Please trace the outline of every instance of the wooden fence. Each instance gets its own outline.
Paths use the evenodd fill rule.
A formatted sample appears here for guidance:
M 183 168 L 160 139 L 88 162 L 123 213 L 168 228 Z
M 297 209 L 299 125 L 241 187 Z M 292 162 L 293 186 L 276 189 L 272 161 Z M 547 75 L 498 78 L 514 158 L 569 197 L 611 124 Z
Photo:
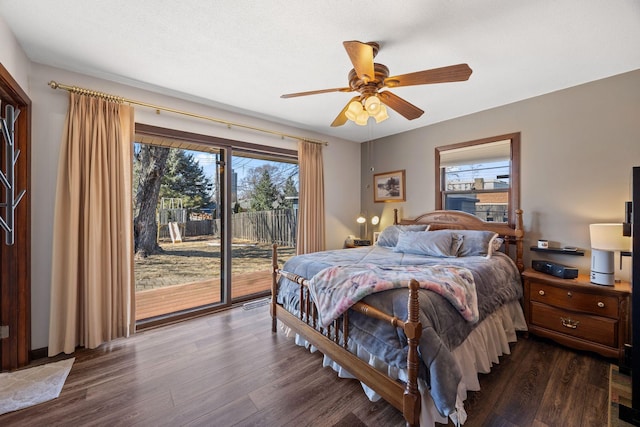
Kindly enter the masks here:
M 291 209 L 281 209 L 268 211 L 233 213 L 231 228 L 233 238 L 265 243 L 275 243 L 281 246 L 288 246 L 295 247 L 297 227 L 297 210 Z M 220 238 L 220 219 L 214 220 L 204 220 L 188 221 L 178 224 L 183 238 L 209 235 L 213 238 Z M 163 239 L 170 238 L 167 224 L 159 226 L 158 238 Z
M 245 212 L 233 214 L 232 219 L 232 234 L 233 238 L 243 239 L 258 242 L 275 243 L 281 246 L 290 246 L 295 247 L 296 240 L 297 220 L 297 210 L 291 209 L 280 209 L 278 210 L 251 212 Z

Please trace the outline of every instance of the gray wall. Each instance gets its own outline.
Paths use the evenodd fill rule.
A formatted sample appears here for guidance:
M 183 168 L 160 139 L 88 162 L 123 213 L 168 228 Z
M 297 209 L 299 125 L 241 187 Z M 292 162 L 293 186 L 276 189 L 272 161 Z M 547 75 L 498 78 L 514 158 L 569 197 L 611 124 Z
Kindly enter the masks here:
M 402 216 L 411 217 L 435 208 L 434 169 L 434 147 L 515 132 L 521 132 L 521 207 L 524 211 L 526 237 L 525 246 L 526 266 L 532 257 L 541 258 L 538 252 L 529 254 L 528 247 L 542 237 L 557 245 L 590 249 L 588 225 L 594 222 L 623 222 L 625 201 L 630 199 L 630 178 L 632 166 L 640 166 L 640 70 L 631 72 L 440 123 L 362 145 L 362 210 L 382 216 L 380 228 L 392 223 L 392 208 L 399 208 Z M 373 203 L 372 174 L 406 168 L 406 203 Z M 589 271 L 590 251 L 583 257 L 560 255 L 548 258 L 558 262 L 578 267 L 585 273 Z M 621 277 L 628 277 L 629 260 L 625 259 Z M 430 105 L 426 108 L 436 109 L 438 105 Z

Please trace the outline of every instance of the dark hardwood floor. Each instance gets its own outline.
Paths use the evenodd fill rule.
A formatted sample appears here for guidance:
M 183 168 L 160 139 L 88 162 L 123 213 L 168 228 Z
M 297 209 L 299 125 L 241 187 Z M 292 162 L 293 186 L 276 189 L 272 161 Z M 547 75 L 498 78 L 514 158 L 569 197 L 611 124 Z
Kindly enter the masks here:
M 1 426 L 286 426 L 401 426 L 404 422 L 399 412 L 385 402 L 371 403 L 364 395 L 358 382 L 339 378 L 330 368 L 321 368 L 321 354 L 311 354 L 282 335 L 271 333 L 267 305 L 248 310 L 239 308 L 139 333 L 132 338 L 118 340 L 94 350 L 81 350 L 76 353 L 76 360 L 59 398 L 24 410 L 0 416 Z M 511 356 L 503 356 L 490 375 L 481 375 L 481 391 L 470 393 L 466 403 L 468 419 L 464 426 L 607 426 L 609 361 L 592 354 L 574 351 L 531 336 L 513 345 Z

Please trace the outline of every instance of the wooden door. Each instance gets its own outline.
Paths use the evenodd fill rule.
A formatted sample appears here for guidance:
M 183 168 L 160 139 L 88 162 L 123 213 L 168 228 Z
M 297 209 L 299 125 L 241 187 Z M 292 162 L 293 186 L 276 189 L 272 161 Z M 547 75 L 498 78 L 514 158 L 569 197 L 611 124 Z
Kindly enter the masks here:
M 0 338 L 0 371 L 15 369 L 29 364 L 30 339 L 31 335 L 30 324 L 30 209 L 30 160 L 31 102 L 25 93 L 4 67 L 0 63 L 0 117 L 5 118 L 5 105 L 11 105 L 20 112 L 14 125 L 14 151 L 20 150 L 14 169 L 15 192 L 17 196 L 23 189 L 27 191 L 15 210 L 14 235 L 13 244 L 7 244 L 5 231 L 0 227 L 0 325 L 3 331 L 8 331 L 8 337 Z M 6 198 L 7 190 L 4 185 L 0 184 L 0 214 L 6 219 Z M 5 139 L 0 137 L 0 170 L 6 171 L 5 150 Z

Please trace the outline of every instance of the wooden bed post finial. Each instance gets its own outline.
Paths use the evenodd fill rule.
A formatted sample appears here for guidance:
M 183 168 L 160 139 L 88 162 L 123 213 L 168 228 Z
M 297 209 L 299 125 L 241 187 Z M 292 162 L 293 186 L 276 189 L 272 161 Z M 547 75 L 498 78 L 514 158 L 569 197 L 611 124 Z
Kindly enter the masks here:
M 399 223 L 398 214 L 398 208 L 394 208 L 394 220 L 393 224 L 396 225 Z

